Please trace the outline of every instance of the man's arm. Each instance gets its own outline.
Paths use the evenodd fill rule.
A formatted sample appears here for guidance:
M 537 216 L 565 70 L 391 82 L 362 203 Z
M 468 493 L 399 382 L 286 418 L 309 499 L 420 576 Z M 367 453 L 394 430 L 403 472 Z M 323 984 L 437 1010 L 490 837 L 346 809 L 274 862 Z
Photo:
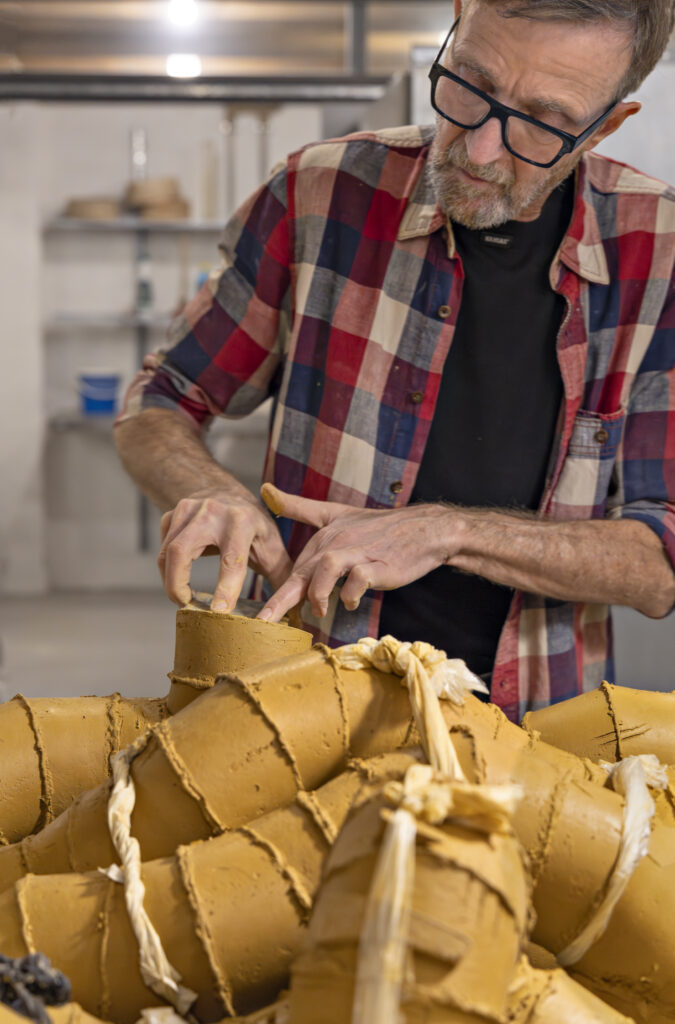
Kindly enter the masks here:
M 162 408 L 149 408 L 134 417 L 119 423 L 115 430 L 117 447 L 124 466 L 143 492 L 165 512 L 162 521 L 162 540 L 158 563 L 165 588 L 172 600 L 184 605 L 192 598 L 189 582 L 192 562 L 208 549 L 214 546 L 220 554 L 220 570 L 212 607 L 219 611 L 230 611 L 239 596 L 248 566 L 261 573 L 276 587 L 280 586 L 290 570 L 290 562 L 275 523 L 255 496 L 211 457 L 198 434 L 183 414 Z
M 290 496 L 267 484 L 262 493 L 273 512 L 319 527 L 297 560 L 291 574 L 261 612 L 262 617 L 277 621 L 288 609 L 307 596 L 317 616 L 325 614 L 330 593 L 340 578 L 346 577 L 340 596 L 346 607 L 354 610 L 367 589 L 394 589 L 419 578 L 440 565 L 450 565 L 498 583 L 566 601 L 628 605 L 653 618 L 665 616 L 675 603 L 675 575 L 659 538 L 647 525 L 631 520 L 616 521 L 550 522 L 506 512 L 437 505 L 414 505 L 395 510 L 366 510 Z

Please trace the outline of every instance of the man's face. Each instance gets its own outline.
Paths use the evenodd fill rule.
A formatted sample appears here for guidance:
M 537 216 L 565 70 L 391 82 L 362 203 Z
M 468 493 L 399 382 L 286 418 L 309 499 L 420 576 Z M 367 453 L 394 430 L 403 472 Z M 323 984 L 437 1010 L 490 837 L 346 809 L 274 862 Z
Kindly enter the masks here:
M 577 136 L 609 105 L 630 59 L 630 36 L 603 23 L 574 23 L 501 17 L 499 8 L 476 1 L 464 6 L 461 20 L 444 59 L 445 67 L 506 105 Z M 537 167 L 516 158 L 503 146 L 500 121 L 493 117 L 476 130 L 461 129 L 437 115 L 437 127 L 430 154 L 430 170 L 439 205 L 450 218 L 470 228 L 492 228 L 511 219 L 536 220 L 548 195 L 575 168 L 583 151 L 599 141 L 600 130 L 587 143 L 549 168 Z

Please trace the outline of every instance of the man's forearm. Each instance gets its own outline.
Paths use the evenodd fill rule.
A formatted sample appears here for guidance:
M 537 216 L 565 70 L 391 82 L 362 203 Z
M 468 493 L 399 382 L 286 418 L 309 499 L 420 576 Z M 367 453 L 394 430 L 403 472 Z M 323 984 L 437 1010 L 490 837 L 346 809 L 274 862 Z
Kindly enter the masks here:
M 675 575 L 660 540 L 649 527 L 639 522 L 602 520 L 553 522 L 488 510 L 448 509 L 449 553 L 447 564 L 502 584 L 566 601 L 628 605 L 655 619 L 664 616 L 675 605 Z
M 119 454 L 126 469 L 142 491 L 163 511 L 173 508 L 181 499 L 209 488 L 231 489 L 235 492 L 250 494 L 239 481 L 213 459 L 198 435 L 180 413 L 158 408 L 151 408 L 118 425 L 115 430 L 115 438 Z

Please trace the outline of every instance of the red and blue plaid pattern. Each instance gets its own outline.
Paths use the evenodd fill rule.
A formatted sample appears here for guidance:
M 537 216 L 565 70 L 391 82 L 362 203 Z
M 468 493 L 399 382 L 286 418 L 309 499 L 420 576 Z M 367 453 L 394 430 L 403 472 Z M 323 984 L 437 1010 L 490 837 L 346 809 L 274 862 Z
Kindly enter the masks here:
M 425 165 L 433 129 L 410 127 L 319 143 L 292 155 L 232 218 L 221 240 L 222 267 L 185 309 L 165 350 L 151 357 L 130 390 L 124 417 L 151 406 L 179 409 L 203 428 L 214 415 L 244 416 L 273 393 L 275 406 L 263 479 L 308 497 L 374 508 L 394 508 L 408 502 L 426 443 L 462 293 L 463 272 L 450 229 L 436 203 Z M 541 515 L 549 519 L 634 518 L 654 529 L 675 563 L 675 299 L 672 280 L 675 250 L 675 191 L 623 165 L 589 153 L 578 167 L 573 218 L 551 270 L 551 285 L 566 298 L 567 310 L 557 344 L 565 395 Z M 515 720 L 526 710 L 567 698 L 613 678 L 610 611 L 606 606 L 573 604 L 517 592 L 498 646 L 491 697 Z M 319 622 L 305 616 L 318 638 L 332 644 L 349 643 L 366 634 L 377 635 L 381 594 L 368 593 L 357 612 L 347 612 L 334 597 L 327 616 Z M 312 531 L 304 525 L 280 520 L 282 534 L 292 557 L 302 549 Z

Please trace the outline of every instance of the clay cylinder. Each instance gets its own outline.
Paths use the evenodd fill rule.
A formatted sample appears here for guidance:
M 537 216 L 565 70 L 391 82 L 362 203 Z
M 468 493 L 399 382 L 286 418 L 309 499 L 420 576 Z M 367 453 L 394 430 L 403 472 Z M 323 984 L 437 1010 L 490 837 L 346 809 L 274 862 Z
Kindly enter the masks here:
M 626 1017 L 581 986 L 560 969 L 548 970 L 537 970 L 523 958 L 519 965 L 509 991 L 508 1024 L 635 1024 L 630 1018 Z
M 624 798 L 599 784 L 604 774 L 588 762 L 550 746 L 501 719 L 496 709 L 477 710 L 474 698 L 468 698 L 463 709 L 444 705 L 444 716 L 460 742 L 470 748 L 477 779 L 492 783 L 518 782 L 525 793 L 514 814 L 514 828 L 530 859 L 536 922 L 532 939 L 557 955 L 581 933 L 604 894 L 617 858 L 623 819 Z M 640 861 L 612 915 L 607 930 L 569 972 L 610 1005 L 649 1024 L 664 1024 L 675 1017 L 675 889 L 671 883 L 675 866 L 675 816 L 669 791 L 652 793 L 656 806 L 648 855 Z
M 521 725 L 530 733 L 538 733 L 545 742 L 594 761 L 616 762 L 633 755 L 655 754 L 663 764 L 675 765 L 675 693 L 653 692 L 615 686 L 604 682 L 599 688 L 563 702 L 526 714 Z
M 399 680 L 371 669 L 339 674 L 326 649 L 317 649 L 223 679 L 199 699 L 155 727 L 145 749 L 131 764 L 136 791 L 136 804 L 132 819 L 132 833 L 140 842 L 144 861 L 172 854 L 179 845 L 221 833 L 289 803 L 300 789 L 311 790 L 343 771 L 350 756 L 367 757 L 398 748 L 412 736 L 409 698 Z M 109 781 L 80 796 L 62 815 L 36 835 L 0 850 L 0 890 L 25 874 L 91 870 L 116 860 L 107 825 L 107 805 L 111 788 Z
M 313 641 L 310 633 L 283 623 L 272 623 L 239 615 L 219 613 L 189 605 L 177 611 L 173 670 L 169 674 L 171 685 L 166 699 L 169 712 L 175 714 L 202 692 L 212 686 L 216 677 L 220 675 L 239 672 L 294 654 L 309 650 Z
M 178 845 L 240 825 L 291 801 L 299 789 L 312 789 L 341 771 L 351 753 L 367 756 L 408 743 L 414 735 L 407 693 L 399 678 L 372 670 L 337 669 L 332 652 L 318 649 L 223 680 L 180 713 L 157 726 L 147 747 L 131 766 L 138 796 L 131 827 L 145 859 L 172 854 Z M 538 921 L 533 938 L 554 953 L 559 952 L 580 933 L 605 889 L 616 859 L 623 816 L 623 799 L 605 787 L 606 773 L 589 762 L 544 743 L 506 720 L 498 709 L 468 696 L 462 708 L 442 701 L 443 713 L 469 781 L 518 782 L 526 794 L 513 819 L 517 835 L 530 856 Z M 675 857 L 675 818 L 668 794 L 658 794 L 649 855 L 640 864 L 613 915 L 609 930 L 574 969 L 597 988 L 602 978 L 611 977 L 615 998 L 638 990 L 654 1015 L 675 1008 L 675 947 L 670 922 L 675 920 L 675 888 L 671 883 Z M 108 864 L 115 858 L 106 825 L 107 787 L 89 792 L 37 836 L 0 851 L 0 878 L 4 887 L 26 872 L 82 870 Z
M 438 828 L 419 823 L 416 845 L 414 883 L 408 945 L 409 963 L 402 989 L 400 1020 L 407 1022 L 503 1024 L 508 986 L 519 957 L 528 917 L 529 891 L 519 846 L 513 836 L 497 834 L 486 836 L 451 823 Z M 290 1024 L 347 1024 L 352 1020 L 358 952 L 365 908 L 386 823 L 391 813 L 378 793 L 362 803 L 360 796 L 328 857 L 322 884 L 316 899 L 305 949 L 293 964 L 290 997 Z
M 262 817 L 256 822 L 206 842 L 180 848 L 174 857 L 144 863 L 145 907 L 169 959 L 182 976 L 182 983 L 200 995 L 192 1010 L 198 1021 L 216 1021 L 236 1013 L 247 1013 L 272 1001 L 286 982 L 291 962 L 298 950 L 326 854 L 364 780 L 397 778 L 416 760 L 413 754 L 397 754 L 355 766 L 312 794 L 303 793 L 292 805 Z M 90 1012 L 121 1024 L 134 1024 L 143 1008 L 163 1001 L 144 984 L 139 969 L 138 947 L 128 918 L 122 886 L 99 872 L 27 877 L 0 896 L 0 949 L 15 957 L 38 948 L 71 980 L 73 997 Z
M 0 706 L 0 777 L 2 781 L 2 797 L 0 801 L 0 842 L 12 843 L 41 828 L 61 813 L 75 797 L 110 776 L 109 758 L 116 751 L 131 744 L 150 724 L 160 721 L 168 713 L 162 702 L 149 699 L 125 699 L 116 693 L 110 696 L 57 699 L 49 698 L 29 699 L 19 695 Z
M 87 1013 L 76 1003 L 71 1002 L 58 1006 L 46 1006 L 45 1010 L 52 1024 L 104 1024 L 100 1020 Z M 26 1024 L 26 1017 L 14 1011 L 7 1006 L 0 1004 L 0 1024 Z
M 131 744 L 145 729 L 179 710 L 213 684 L 218 674 L 237 671 L 310 648 L 312 637 L 308 632 L 285 625 L 190 607 L 178 610 L 176 617 L 176 641 L 170 691 L 166 699 L 128 699 L 119 696 L 29 700 L 20 696 L 0 706 L 0 777 L 4 785 L 0 807 L 0 844 L 13 843 L 43 828 L 71 804 L 74 798 L 110 777 L 109 756 Z

